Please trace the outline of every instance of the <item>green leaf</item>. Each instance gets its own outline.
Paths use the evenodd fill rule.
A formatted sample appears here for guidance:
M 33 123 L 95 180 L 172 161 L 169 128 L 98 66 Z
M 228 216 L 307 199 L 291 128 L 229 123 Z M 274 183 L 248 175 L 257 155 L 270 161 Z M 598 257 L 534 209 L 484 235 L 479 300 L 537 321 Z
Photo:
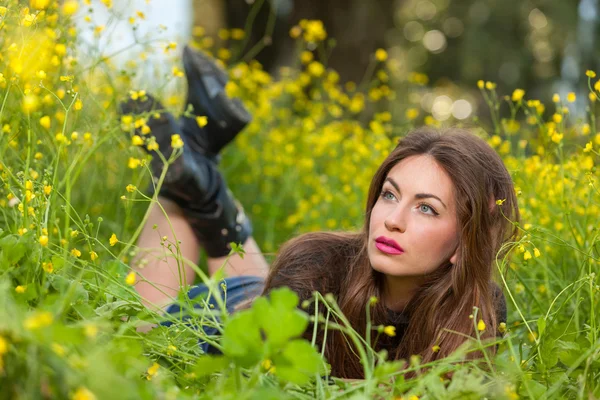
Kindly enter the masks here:
M 0 247 L 1 251 L 0 256 L 0 268 L 2 267 L 7 268 L 12 266 L 20 261 L 26 253 L 28 249 L 29 235 L 25 236 L 21 236 L 12 234 L 0 239 Z
M 546 326 L 546 320 L 544 317 L 540 317 L 537 321 L 537 324 L 539 333 L 539 337 L 541 337 L 543 334 L 545 330 Z
M 223 336 L 223 354 L 234 359 L 243 367 L 250 367 L 255 365 L 262 359 L 263 349 L 263 343 L 259 327 L 256 322 L 254 309 L 240 311 L 232 316 L 225 326 Z
M 319 373 L 322 361 L 320 356 L 307 340 L 297 339 L 288 343 L 280 354 L 273 357 L 273 363 L 275 367 L 275 375 L 282 380 L 300 385 L 307 384 L 314 375 Z
M 212 375 L 213 373 L 220 372 L 227 368 L 230 362 L 226 357 L 222 356 L 205 355 L 198 358 L 195 366 L 194 367 L 194 371 L 198 377 L 202 377 Z
M 257 320 L 264 333 L 269 344 L 274 348 L 278 348 L 284 346 L 287 341 L 303 334 L 308 324 L 308 318 L 306 314 L 296 308 L 299 302 L 298 297 L 294 292 L 287 288 L 281 288 L 271 292 L 270 297 L 270 301 L 263 297 L 256 300 L 253 307 L 256 311 Z

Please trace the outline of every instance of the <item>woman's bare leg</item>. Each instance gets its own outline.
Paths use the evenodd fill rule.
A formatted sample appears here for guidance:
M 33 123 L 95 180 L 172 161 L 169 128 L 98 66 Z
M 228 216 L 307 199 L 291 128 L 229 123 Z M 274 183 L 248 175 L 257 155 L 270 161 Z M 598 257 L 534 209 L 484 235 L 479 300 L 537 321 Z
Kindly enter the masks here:
M 269 265 L 262 253 L 258 245 L 252 237 L 249 237 L 243 245 L 243 249 L 246 251 L 243 259 L 238 255 L 236 254 L 229 257 L 208 258 L 208 270 L 210 275 L 214 274 L 226 261 L 225 270 L 226 276 L 232 277 L 230 276 L 250 275 L 264 277 L 266 278 L 269 270 Z
M 177 258 L 174 256 L 176 240 L 180 241 L 179 246 L 182 258 L 197 264 L 201 248 L 181 208 L 175 203 L 159 196 L 160 203 L 165 210 L 166 216 L 157 204 L 152 206 L 149 218 L 144 227 L 137 244 L 140 250 L 132 262 L 133 268 L 141 277 L 135 287 L 147 307 L 159 310 L 172 301 L 179 291 L 181 287 L 193 283 L 195 276 L 194 270 L 188 265 L 179 265 Z M 209 276 L 227 262 L 224 267 L 226 276 L 254 275 L 266 277 L 269 267 L 256 242 L 251 236 L 243 246 L 246 252 L 243 259 L 236 254 L 229 257 L 209 258 L 208 263 Z M 172 250 L 167 249 L 170 242 Z

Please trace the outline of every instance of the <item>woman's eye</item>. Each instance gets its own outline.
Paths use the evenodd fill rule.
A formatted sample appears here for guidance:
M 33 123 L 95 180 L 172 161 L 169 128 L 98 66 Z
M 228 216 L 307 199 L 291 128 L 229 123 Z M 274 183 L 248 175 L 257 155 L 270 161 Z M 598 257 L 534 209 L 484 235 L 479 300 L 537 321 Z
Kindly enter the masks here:
M 437 215 L 436 211 L 433 208 L 426 204 L 421 204 L 419 207 L 421 212 L 432 215 Z
M 381 196 L 385 199 L 390 200 L 392 200 L 396 197 L 388 190 L 384 190 L 386 191 L 383 191 Z

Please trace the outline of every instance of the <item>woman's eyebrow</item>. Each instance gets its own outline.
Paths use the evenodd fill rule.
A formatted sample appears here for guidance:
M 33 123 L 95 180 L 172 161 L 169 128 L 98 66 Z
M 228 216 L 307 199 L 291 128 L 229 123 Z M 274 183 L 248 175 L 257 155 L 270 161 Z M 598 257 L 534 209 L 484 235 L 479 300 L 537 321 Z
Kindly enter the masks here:
M 437 196 L 433 194 L 427 193 L 419 193 L 415 194 L 415 199 L 421 199 L 432 198 L 436 199 L 442 204 L 445 209 L 447 209 L 447 207 L 443 201 Z M 401 192 L 399 186 L 392 178 L 388 177 L 384 180 L 388 182 L 396 189 L 396 190 L 399 194 Z

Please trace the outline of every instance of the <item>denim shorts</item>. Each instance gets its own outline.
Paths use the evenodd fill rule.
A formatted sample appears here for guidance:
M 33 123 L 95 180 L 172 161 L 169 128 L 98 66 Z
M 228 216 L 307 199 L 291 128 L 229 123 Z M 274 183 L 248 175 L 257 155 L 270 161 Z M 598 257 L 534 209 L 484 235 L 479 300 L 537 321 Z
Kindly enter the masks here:
M 264 278 L 256 276 L 236 276 L 223 279 L 218 285 L 221 297 L 226 301 L 227 312 L 232 313 L 237 305 L 247 300 L 258 296 L 262 293 L 264 285 Z M 188 291 L 187 295 L 190 301 L 200 296 L 206 297 L 208 293 L 208 287 L 203 284 L 199 284 Z M 199 344 L 202 350 L 206 353 L 218 354 L 219 351 L 202 340 Z M 200 326 L 206 335 L 213 336 L 218 334 L 218 330 L 212 326 Z M 172 304 L 165 311 L 170 314 L 178 314 L 182 312 L 181 307 L 177 304 Z M 215 296 L 210 296 L 206 301 L 210 308 L 218 309 L 218 304 L 215 299 Z M 195 301 L 193 307 L 201 309 L 204 307 L 203 302 Z M 160 325 L 169 326 L 173 323 L 169 321 L 165 321 Z

